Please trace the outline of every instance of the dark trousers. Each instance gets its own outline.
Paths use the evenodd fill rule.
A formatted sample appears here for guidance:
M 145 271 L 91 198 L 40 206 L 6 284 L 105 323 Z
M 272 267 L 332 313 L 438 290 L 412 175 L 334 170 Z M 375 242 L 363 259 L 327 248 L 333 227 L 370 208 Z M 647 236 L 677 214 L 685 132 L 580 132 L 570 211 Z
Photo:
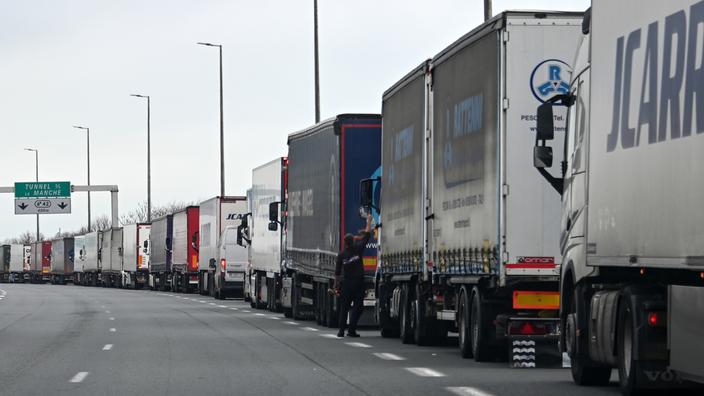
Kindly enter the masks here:
M 339 322 L 339 328 L 341 332 L 344 332 L 347 322 L 348 311 L 350 315 L 349 331 L 354 333 L 356 330 L 358 321 L 363 311 L 364 291 L 364 279 L 353 279 L 351 280 L 343 280 L 342 285 L 342 292 L 340 305 Z M 351 304 L 352 306 L 350 311 Z

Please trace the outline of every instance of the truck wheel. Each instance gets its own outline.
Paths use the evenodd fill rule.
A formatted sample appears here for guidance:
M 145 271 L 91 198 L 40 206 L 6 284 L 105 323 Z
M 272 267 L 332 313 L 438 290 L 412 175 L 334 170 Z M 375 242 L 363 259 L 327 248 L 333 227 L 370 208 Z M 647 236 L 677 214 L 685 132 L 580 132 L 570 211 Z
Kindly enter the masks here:
M 487 317 L 486 319 L 487 313 L 485 311 L 486 307 L 483 303 L 483 299 L 480 291 L 476 286 L 472 293 L 471 309 L 469 318 L 470 328 L 470 336 L 472 351 L 475 361 L 480 362 L 484 362 L 490 360 L 491 357 L 489 345 L 489 338 L 487 334 Z
M 334 328 L 338 327 L 339 317 L 339 310 L 335 307 L 337 306 L 336 302 L 336 297 L 330 294 L 326 290 L 325 294 L 326 308 L 327 326 L 330 328 Z M 328 284 L 328 287 L 332 286 Z
M 300 309 L 299 304 L 299 296 L 300 292 L 298 284 L 298 277 L 294 274 L 292 279 L 291 294 L 291 304 L 292 318 L 296 320 L 301 319 Z
M 612 371 L 610 367 L 592 366 L 589 359 L 577 355 L 577 336 L 576 336 L 578 324 L 576 310 L 577 290 L 575 290 L 571 305 L 570 312 L 566 315 L 565 334 L 565 345 L 570 357 L 571 373 L 574 383 L 581 386 L 603 386 L 608 385 Z
M 459 316 L 458 321 L 459 345 L 462 358 L 473 358 L 473 352 L 471 344 L 471 337 L 468 319 L 470 315 L 470 306 L 468 292 L 464 287 L 462 287 L 459 301 L 458 314 Z
M 322 312 L 323 314 L 322 308 L 323 304 L 321 292 L 323 286 L 319 283 L 315 282 L 314 285 L 314 308 L 313 306 L 315 321 L 317 325 L 322 325 L 323 320 L 322 319 Z
M 387 288 L 384 284 L 378 286 L 379 294 L 376 299 L 375 307 L 380 329 L 381 336 L 384 338 L 394 338 L 399 337 L 400 332 L 399 330 L 398 319 L 395 320 L 389 316 L 389 293 Z M 384 307 L 382 310 L 382 303 Z
M 409 293 L 410 293 L 409 289 L 408 284 L 403 284 L 401 291 L 401 298 L 399 310 L 400 322 L 400 336 L 402 343 L 407 344 L 411 344 L 413 341 L 413 333 L 411 325 L 410 310 L 410 306 L 409 302 L 410 298 Z
M 261 298 L 262 282 L 262 276 L 259 274 L 257 274 L 255 280 L 255 296 L 252 298 L 256 305 L 255 309 L 264 309 L 265 307 L 264 303 L 263 303 Z
M 634 338 L 633 314 L 629 298 L 625 296 L 621 298 L 619 305 L 617 328 L 617 347 L 618 369 L 619 379 L 622 395 L 629 396 L 638 394 L 639 388 L 637 381 L 637 375 L 639 368 L 638 361 L 633 359 L 635 347 Z
M 416 292 L 416 297 L 411 304 L 411 309 L 413 333 L 413 339 L 416 344 L 420 346 L 427 346 L 430 342 L 430 338 L 428 335 L 428 321 L 425 315 L 425 305 Z

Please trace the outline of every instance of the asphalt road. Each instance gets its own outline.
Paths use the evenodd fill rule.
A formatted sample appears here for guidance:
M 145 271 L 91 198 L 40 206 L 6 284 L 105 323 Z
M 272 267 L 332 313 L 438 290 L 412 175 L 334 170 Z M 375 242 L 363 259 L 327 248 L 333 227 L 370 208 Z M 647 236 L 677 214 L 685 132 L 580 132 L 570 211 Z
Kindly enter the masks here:
M 617 384 L 604 388 L 581 388 L 572 384 L 569 371 L 565 369 L 511 369 L 504 363 L 477 363 L 460 357 L 456 346 L 421 347 L 401 344 L 398 339 L 382 339 L 375 330 L 361 331 L 361 339 L 336 339 L 334 330 L 316 326 L 313 322 L 287 320 L 280 314 L 253 310 L 241 300 L 218 301 L 204 296 L 73 286 L 0 284 L 0 395 L 34 395 L 38 394 L 105 395 L 318 395 L 452 395 L 490 396 L 511 395 L 590 395 L 619 395 Z

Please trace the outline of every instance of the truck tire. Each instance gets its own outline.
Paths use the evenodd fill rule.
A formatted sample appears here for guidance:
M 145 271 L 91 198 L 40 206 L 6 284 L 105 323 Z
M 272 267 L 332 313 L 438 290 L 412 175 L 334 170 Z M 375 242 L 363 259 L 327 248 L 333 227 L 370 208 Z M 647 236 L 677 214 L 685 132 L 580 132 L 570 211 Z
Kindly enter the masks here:
M 588 358 L 577 354 L 577 345 L 576 331 L 578 324 L 576 311 L 578 294 L 579 288 L 576 288 L 570 306 L 570 312 L 566 315 L 565 334 L 565 345 L 570 357 L 571 373 L 574 383 L 581 386 L 604 386 L 609 384 L 612 369 L 610 367 L 594 366 Z
M 313 282 L 314 294 L 314 305 L 313 309 L 314 313 L 314 318 L 317 325 L 322 325 L 322 319 L 323 309 L 322 311 L 323 302 L 321 293 L 322 287 L 321 283 Z
M 471 342 L 471 338 L 469 322 L 470 310 L 469 292 L 465 287 L 461 287 L 458 310 L 457 312 L 459 317 L 458 319 L 459 347 L 462 358 L 468 359 L 473 357 L 473 352 Z
M 299 303 L 299 296 L 300 292 L 298 284 L 298 278 L 295 273 L 292 278 L 291 293 L 291 304 L 292 318 L 296 320 L 302 319 L 301 318 Z
M 266 308 L 260 296 L 261 296 L 262 284 L 262 277 L 260 273 L 257 273 L 255 279 L 255 295 L 251 297 L 253 298 L 252 299 L 255 303 L 255 308 L 260 310 Z M 266 279 L 265 276 L 264 279 Z
M 483 297 L 479 288 L 474 287 L 472 292 L 471 307 L 469 319 L 470 327 L 470 335 L 472 354 L 476 362 L 485 362 L 491 359 L 490 345 L 489 344 L 490 338 L 488 334 L 487 324 L 488 320 L 486 310 L 486 306 L 483 302 Z
M 410 310 L 410 302 L 411 298 L 408 284 L 403 284 L 401 290 L 401 298 L 399 310 L 400 332 L 400 336 L 402 343 L 407 344 L 411 344 L 413 341 L 413 330 L 411 325 Z
M 398 323 L 398 319 L 391 318 L 389 312 L 389 291 L 385 284 L 381 284 L 378 288 L 378 293 L 375 306 L 377 319 L 378 319 L 381 336 L 384 338 L 394 338 L 399 337 L 400 331 Z
M 326 320 L 326 325 L 330 328 L 334 328 L 338 327 L 339 319 L 339 310 L 337 307 L 337 299 L 333 294 L 327 293 L 326 289 L 325 296 L 325 300 L 326 304 L 325 308 Z M 327 286 L 330 287 L 329 283 Z
M 639 385 L 637 381 L 637 375 L 639 368 L 638 361 L 634 360 L 634 351 L 637 346 L 634 343 L 634 317 L 630 299 L 625 296 L 620 299 L 619 305 L 617 327 L 617 354 L 619 381 L 621 390 L 623 396 L 630 396 L 639 394 Z

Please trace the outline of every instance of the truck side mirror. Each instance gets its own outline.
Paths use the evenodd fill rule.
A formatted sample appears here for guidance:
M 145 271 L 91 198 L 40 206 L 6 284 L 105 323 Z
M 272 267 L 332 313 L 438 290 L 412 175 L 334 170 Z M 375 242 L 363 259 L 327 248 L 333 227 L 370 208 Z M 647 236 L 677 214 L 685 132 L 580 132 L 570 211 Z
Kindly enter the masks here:
M 546 146 L 535 146 L 533 155 L 534 167 L 537 168 L 549 168 L 552 166 L 553 158 L 553 154 L 552 147 Z
M 268 230 L 271 231 L 277 231 L 278 229 L 278 223 L 274 222 L 270 222 L 268 225 Z
M 554 139 L 554 125 L 553 108 L 553 104 L 549 102 L 544 103 L 538 107 L 537 120 L 537 140 L 545 141 Z
M 241 225 L 237 227 L 236 243 L 240 246 L 244 246 L 243 243 L 243 237 L 242 232 L 243 226 L 241 223 Z
M 144 249 L 147 249 L 149 244 L 149 241 L 147 240 L 145 240 L 143 244 Z
M 278 217 L 279 202 L 273 202 L 269 204 L 269 221 L 278 223 L 279 220 Z
M 247 228 L 248 228 L 248 220 L 247 215 L 244 215 L 241 219 L 241 221 L 240 226 L 237 227 L 240 228 L 238 227 Z
M 213 258 L 212 257 L 209 261 L 209 268 L 214 269 L 216 268 L 216 260 Z
M 373 187 L 374 179 L 365 179 L 360 181 L 360 205 L 364 208 L 371 208 L 373 205 Z

